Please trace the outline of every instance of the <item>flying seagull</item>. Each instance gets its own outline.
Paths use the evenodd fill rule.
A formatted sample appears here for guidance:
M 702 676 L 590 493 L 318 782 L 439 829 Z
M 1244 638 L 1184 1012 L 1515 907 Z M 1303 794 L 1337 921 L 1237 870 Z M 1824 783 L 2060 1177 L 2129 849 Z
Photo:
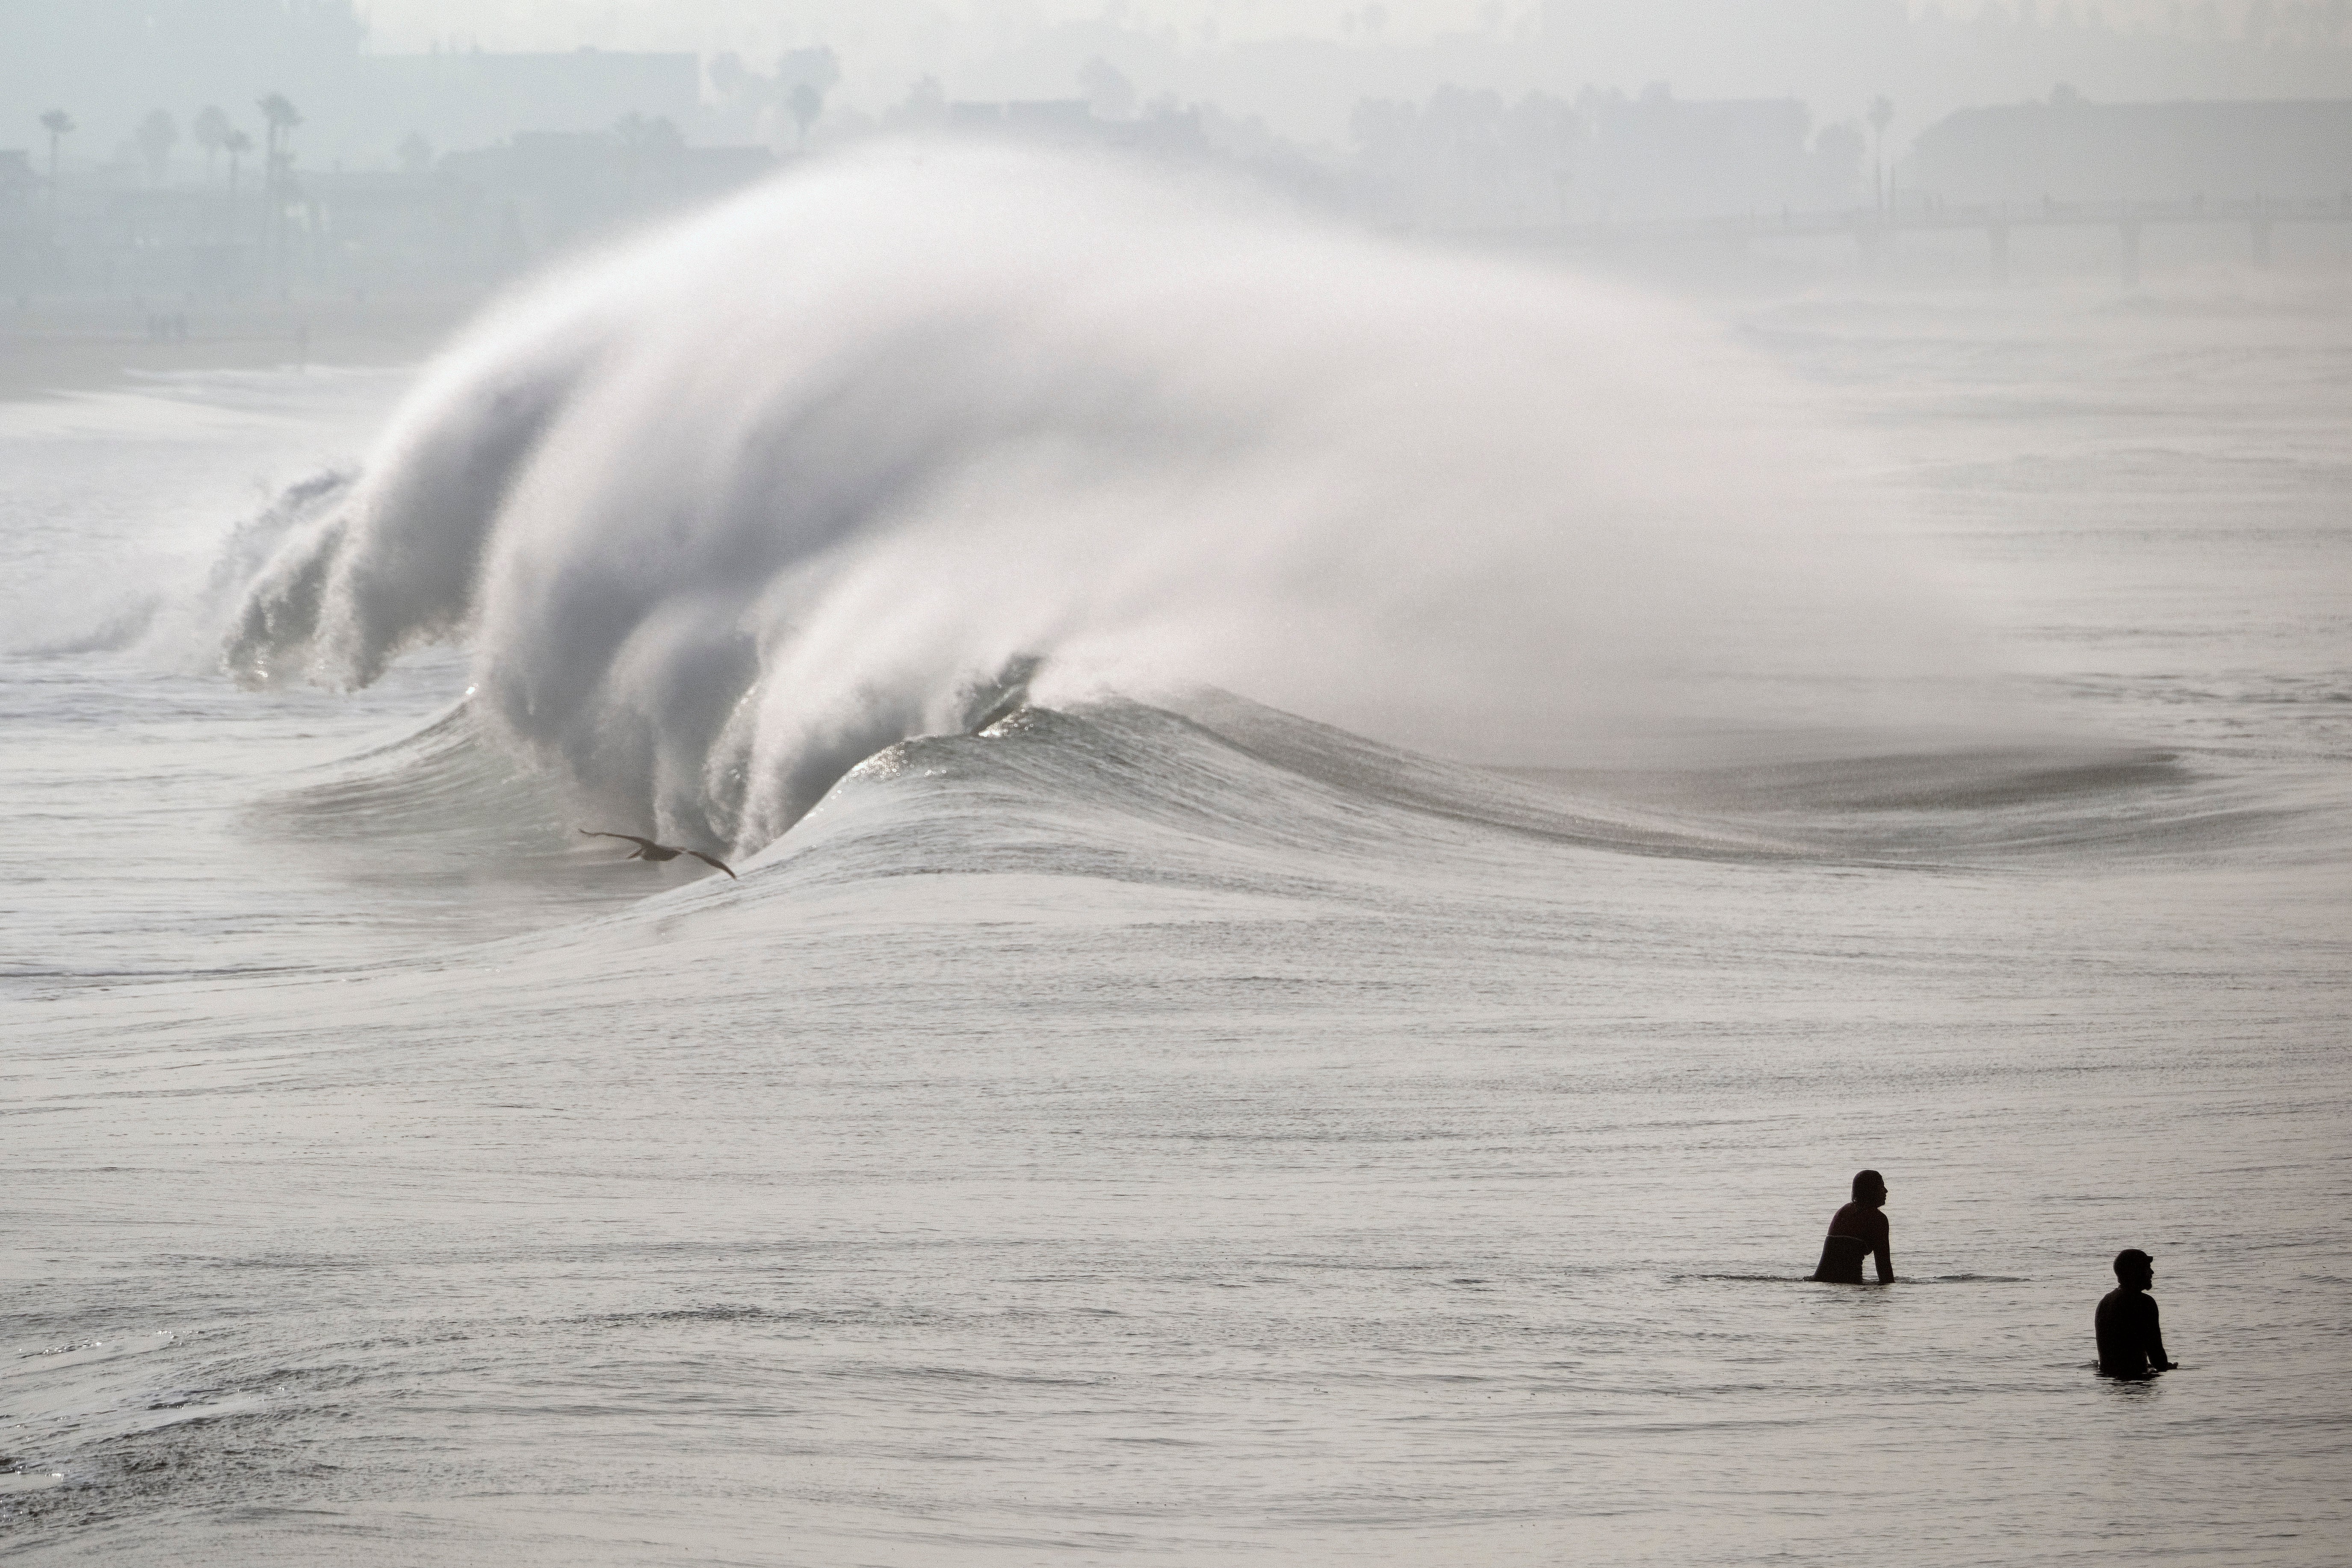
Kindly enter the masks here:
M 661 845 L 650 839 L 632 835 L 581 829 L 583 835 L 626 840 L 638 847 L 626 859 L 639 859 L 655 863 L 667 862 L 684 853 L 726 873 L 732 879 L 737 876 L 729 866 L 713 857 L 698 850 Z

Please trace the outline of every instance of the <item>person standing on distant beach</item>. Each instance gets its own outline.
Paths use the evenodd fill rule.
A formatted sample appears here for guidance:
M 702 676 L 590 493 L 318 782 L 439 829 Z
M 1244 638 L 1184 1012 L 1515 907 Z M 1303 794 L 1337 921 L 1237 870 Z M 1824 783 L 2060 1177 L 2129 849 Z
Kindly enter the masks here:
M 1853 1178 L 1852 1200 L 1837 1211 L 1831 1223 L 1820 1263 L 1811 1279 L 1822 1282 L 1864 1283 L 1862 1267 L 1864 1255 L 1874 1255 L 1879 1284 L 1894 1282 L 1889 1221 L 1883 1211 L 1888 1192 L 1880 1173 L 1866 1168 Z
M 2148 1293 L 2153 1282 L 2153 1258 L 2145 1251 L 2130 1247 L 2116 1255 L 2113 1267 L 2120 1284 L 2099 1301 L 2094 1319 L 2101 1374 L 2116 1378 L 2142 1379 L 2177 1367 L 2166 1353 L 2161 1336 L 2158 1306 Z

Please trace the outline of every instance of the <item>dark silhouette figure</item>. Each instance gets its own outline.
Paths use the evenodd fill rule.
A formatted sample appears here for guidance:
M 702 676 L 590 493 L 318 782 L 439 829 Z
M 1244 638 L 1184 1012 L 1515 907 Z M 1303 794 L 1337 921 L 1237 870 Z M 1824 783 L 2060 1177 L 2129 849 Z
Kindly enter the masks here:
M 650 839 L 632 835 L 582 829 L 583 835 L 626 840 L 639 847 L 625 859 L 640 859 L 653 863 L 666 862 L 683 855 L 689 856 L 726 873 L 733 879 L 737 875 L 724 863 L 710 855 L 689 848 L 660 845 Z
M 1888 1192 L 1879 1172 L 1865 1169 L 1855 1175 L 1852 1185 L 1853 1200 L 1839 1209 L 1832 1220 L 1819 1266 L 1811 1279 L 1822 1282 L 1863 1283 L 1863 1260 L 1866 1255 L 1874 1255 L 1878 1283 L 1885 1284 L 1894 1281 L 1889 1224 L 1883 1211 Z
M 2119 1252 L 2113 1266 L 2120 1285 L 2098 1302 L 2095 1324 L 2101 1374 L 2126 1379 L 2142 1379 L 2177 1367 L 2166 1353 L 2161 1336 L 2158 1304 L 2148 1293 L 2153 1282 L 2153 1258 L 2137 1247 Z

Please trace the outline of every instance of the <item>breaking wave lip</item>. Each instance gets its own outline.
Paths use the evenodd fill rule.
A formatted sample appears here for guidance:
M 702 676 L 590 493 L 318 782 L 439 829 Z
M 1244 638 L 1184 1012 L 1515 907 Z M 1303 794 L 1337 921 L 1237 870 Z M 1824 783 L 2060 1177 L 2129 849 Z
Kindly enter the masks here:
M 1871 490 L 1807 395 L 1703 321 L 1612 286 L 1323 228 L 1247 198 L 1009 146 L 916 145 L 819 162 L 667 232 L 614 250 L 507 301 L 427 372 L 356 475 L 324 475 L 241 538 L 225 567 L 224 659 L 242 679 L 366 684 L 420 643 L 468 645 L 476 692 L 467 723 L 553 790 L 564 814 L 745 858 L 781 836 L 850 770 L 898 741 L 982 727 L 1025 702 L 1069 710 L 1111 692 L 1185 710 L 1185 693 L 1217 688 L 1415 754 L 1564 768 L 1662 728 L 1883 721 L 1929 710 L 1984 718 L 1979 647 L 1887 497 Z M 1621 802 L 1545 805 L 1542 780 L 1448 782 L 1391 757 L 1379 774 L 1401 802 L 1541 824 L 1583 813 L 1610 841 L 1678 846 L 1723 833 L 1760 853 L 1756 826 L 1648 819 Z M 1345 748 L 1291 735 L 1282 756 L 1345 773 Z M 348 809 L 397 810 L 361 790 Z
M 1430 830 L 1477 841 L 1515 838 L 1613 853 L 1690 859 L 1920 868 L 2028 864 L 2040 855 L 2102 852 L 2121 860 L 2200 852 L 2292 823 L 2301 813 L 2202 774 L 2169 752 L 2103 747 L 1908 754 L 1746 770 L 1528 772 L 1489 768 L 1413 753 L 1217 691 L 1160 706 L 1108 698 L 1066 712 L 1027 707 L 969 741 L 950 737 L 901 743 L 862 764 L 852 778 L 972 767 L 996 774 L 1017 765 L 1025 783 L 1072 806 L 1181 816 L 1216 837 L 1350 854 L 1419 858 Z M 1013 763 L 985 742 L 1045 742 L 1052 760 Z M 1419 820 L 1422 833 L 1398 836 L 1398 824 Z M 1261 767 L 1251 774 L 1233 770 L 1236 756 Z

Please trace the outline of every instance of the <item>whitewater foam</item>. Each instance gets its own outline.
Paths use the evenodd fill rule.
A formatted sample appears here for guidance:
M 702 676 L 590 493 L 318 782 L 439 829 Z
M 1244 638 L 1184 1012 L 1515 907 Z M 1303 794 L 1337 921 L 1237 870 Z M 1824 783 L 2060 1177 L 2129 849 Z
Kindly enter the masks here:
M 776 837 L 851 766 L 898 739 L 970 726 L 974 701 L 1029 668 L 1042 700 L 1218 686 L 1354 731 L 1453 755 L 1532 764 L 1581 763 L 1632 738 L 1954 718 L 1979 666 L 1888 500 L 1864 482 L 1809 399 L 1678 310 L 1609 287 L 1328 231 L 1237 195 L 1009 147 L 894 146 L 827 162 L 556 278 L 492 314 L 427 374 L 343 496 L 302 524 L 253 579 L 227 634 L 226 660 L 244 678 L 366 684 L 418 643 L 469 638 L 485 731 L 554 774 L 579 813 L 740 855 Z

